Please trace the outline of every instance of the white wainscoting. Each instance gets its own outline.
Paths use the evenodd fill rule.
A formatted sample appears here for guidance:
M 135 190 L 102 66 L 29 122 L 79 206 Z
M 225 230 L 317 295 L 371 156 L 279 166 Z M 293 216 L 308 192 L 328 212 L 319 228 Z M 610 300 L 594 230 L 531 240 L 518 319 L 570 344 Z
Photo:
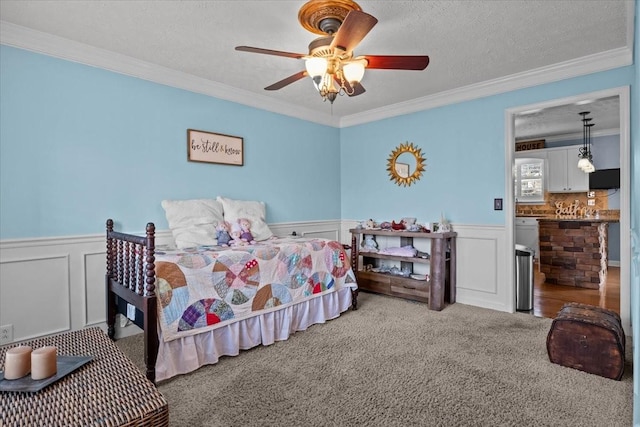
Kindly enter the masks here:
M 453 230 L 457 232 L 457 302 L 502 311 L 513 312 L 515 304 L 514 295 L 514 280 L 507 280 L 507 264 L 515 262 L 514 250 L 507 250 L 505 231 L 505 226 L 467 225 L 453 224 Z
M 0 325 L 13 324 L 14 342 L 91 326 L 106 327 L 104 277 L 106 262 L 105 235 L 99 235 L 38 239 L 0 240 Z M 507 251 L 504 244 L 505 236 L 504 227 L 490 226 L 458 225 L 454 224 L 453 229 L 458 232 L 457 245 L 457 302 L 504 311 L 513 311 L 513 281 L 505 279 L 506 263 L 511 261 L 512 251 Z M 351 241 L 349 230 L 357 225 L 357 221 L 335 221 L 298 222 L 270 224 L 272 231 L 279 236 L 291 235 L 295 231 L 298 236 L 328 238 L 350 245 Z M 171 233 L 165 230 L 156 232 L 156 245 L 173 245 Z M 129 331 L 118 329 L 118 336 L 124 336 L 139 331 L 134 327 Z
M 278 236 L 291 236 L 294 231 L 297 236 L 312 238 L 323 238 L 340 241 L 342 231 L 341 229 L 342 225 L 341 221 L 308 221 L 306 222 L 272 223 L 268 226 L 274 234 Z
M 13 325 L 13 337 L 15 342 L 91 326 L 99 326 L 106 330 L 105 289 L 106 249 L 105 234 L 33 239 L 6 240 L 0 241 L 0 325 Z M 341 222 L 337 221 L 303 222 L 270 224 L 271 231 L 280 236 L 290 235 L 294 230 L 298 236 L 325 238 L 340 240 Z M 156 246 L 173 245 L 173 239 L 169 230 L 156 231 Z M 118 322 L 117 336 L 125 336 L 139 331 L 135 325 L 123 329 Z M 144 235 L 142 230 L 135 234 Z
M 0 264 L 0 325 L 13 325 L 13 332 L 14 340 L 31 338 L 41 335 L 43 330 L 49 333 L 55 333 L 70 330 L 72 321 L 70 310 L 70 254 L 64 251 L 51 251 L 49 246 L 42 250 L 27 256 L 18 254 L 10 259 L 1 259 Z

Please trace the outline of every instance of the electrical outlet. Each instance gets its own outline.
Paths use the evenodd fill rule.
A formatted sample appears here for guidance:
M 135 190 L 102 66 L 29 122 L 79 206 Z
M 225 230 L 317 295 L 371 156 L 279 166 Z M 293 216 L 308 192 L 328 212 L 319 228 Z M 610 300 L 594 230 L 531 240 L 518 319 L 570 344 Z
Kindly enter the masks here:
M 135 321 L 136 310 L 134 305 L 128 304 L 127 305 L 127 319 L 128 317 L 131 321 Z
M 12 342 L 13 342 L 13 325 L 9 324 L 7 325 L 0 326 L 0 345 L 8 344 Z

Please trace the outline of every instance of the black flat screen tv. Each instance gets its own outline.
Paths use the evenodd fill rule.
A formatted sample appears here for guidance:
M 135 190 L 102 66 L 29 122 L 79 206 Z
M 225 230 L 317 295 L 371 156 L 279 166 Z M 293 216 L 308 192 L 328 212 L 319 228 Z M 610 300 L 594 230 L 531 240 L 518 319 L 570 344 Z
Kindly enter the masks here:
M 620 188 L 620 168 L 614 169 L 600 169 L 593 172 L 589 174 L 589 190 L 606 189 L 616 189 Z

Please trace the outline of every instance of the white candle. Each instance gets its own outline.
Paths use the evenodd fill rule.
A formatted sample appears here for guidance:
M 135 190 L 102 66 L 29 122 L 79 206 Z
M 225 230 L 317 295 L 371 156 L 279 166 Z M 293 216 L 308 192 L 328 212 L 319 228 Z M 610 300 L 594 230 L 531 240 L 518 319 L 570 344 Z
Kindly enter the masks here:
M 18 346 L 7 350 L 5 355 L 4 374 L 4 378 L 8 380 L 20 379 L 30 373 L 31 367 L 31 358 L 32 348 L 29 346 Z
M 50 346 L 46 346 L 34 350 L 31 354 L 31 376 L 33 380 L 38 380 L 50 377 L 57 373 L 57 351 L 56 347 Z

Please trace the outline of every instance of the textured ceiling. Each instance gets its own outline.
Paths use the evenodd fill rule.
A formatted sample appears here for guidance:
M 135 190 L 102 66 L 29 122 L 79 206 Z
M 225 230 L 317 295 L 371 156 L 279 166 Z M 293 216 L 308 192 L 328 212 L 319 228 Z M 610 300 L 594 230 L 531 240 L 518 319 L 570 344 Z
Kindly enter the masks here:
M 629 48 L 632 2 L 620 0 L 597 0 L 423 1 L 358 1 L 363 10 L 380 20 L 355 50 L 355 55 L 378 54 L 430 55 L 430 63 L 425 71 L 368 70 L 362 82 L 367 92 L 357 97 L 339 97 L 332 106 L 322 102 L 309 79 L 300 80 L 278 91 L 266 92 L 263 88 L 305 68 L 301 60 L 235 51 L 234 46 L 243 45 L 307 54 L 307 45 L 317 36 L 303 29 L 296 18 L 303 1 L 57 1 L 1 0 L 0 5 L 0 20 L 72 40 L 219 83 L 321 113 L 340 117 L 352 115 L 544 67 L 621 48 Z
M 593 119 L 590 123 L 594 125 L 591 129 L 592 136 L 615 133 L 620 129 L 620 99 L 616 96 L 592 100 L 586 99 L 581 102 L 526 112 L 516 115 L 515 121 L 516 135 L 516 140 L 549 139 L 549 137 L 566 137 L 578 139 L 582 138 L 583 124 L 580 112 L 590 112 L 586 117 Z

